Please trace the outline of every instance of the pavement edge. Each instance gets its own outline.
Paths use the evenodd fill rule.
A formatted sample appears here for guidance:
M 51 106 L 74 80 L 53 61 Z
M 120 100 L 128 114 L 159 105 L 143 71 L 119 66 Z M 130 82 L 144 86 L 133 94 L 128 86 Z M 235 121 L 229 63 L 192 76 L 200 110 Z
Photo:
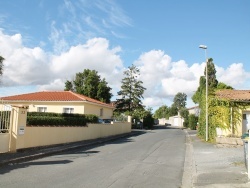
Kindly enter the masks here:
M 193 155 L 193 147 L 191 139 L 187 130 L 185 129 L 184 131 L 186 135 L 186 149 L 185 156 L 184 167 L 182 181 L 182 188 L 189 188 L 193 187 L 193 185 L 196 181 L 196 174 L 195 161 Z

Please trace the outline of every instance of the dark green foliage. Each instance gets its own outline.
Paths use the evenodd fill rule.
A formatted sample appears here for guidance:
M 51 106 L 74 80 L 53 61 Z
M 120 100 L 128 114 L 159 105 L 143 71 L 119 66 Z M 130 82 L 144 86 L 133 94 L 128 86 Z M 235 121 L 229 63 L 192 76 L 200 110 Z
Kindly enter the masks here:
M 165 105 L 161 106 L 160 108 L 156 110 L 154 114 L 154 118 L 157 119 L 164 118 L 169 119 L 169 117 L 173 116 L 178 115 L 178 111 L 184 110 L 186 105 L 187 95 L 184 93 L 180 93 L 180 92 L 176 94 L 174 98 L 173 103 L 170 108 Z M 184 114 L 182 115 L 181 115 L 184 119 Z
M 77 117 L 88 116 L 84 114 L 68 113 L 62 113 L 46 112 L 29 112 L 28 111 L 27 116 L 43 116 L 58 117 Z
M 140 71 L 136 66 L 132 65 L 132 66 L 127 69 L 129 70 L 124 71 L 125 78 L 122 79 L 122 82 L 121 89 L 118 93 L 118 97 L 119 95 L 120 97 L 116 102 L 116 111 L 123 112 L 129 112 L 130 114 L 131 115 L 134 110 L 137 109 L 143 109 L 142 103 L 141 99 L 143 98 L 143 94 L 146 89 L 142 86 L 143 82 L 138 79 L 139 74 L 140 76 Z
M 188 127 L 192 130 L 196 130 L 197 123 L 198 121 L 198 117 L 193 114 L 190 114 L 188 118 Z
M 153 116 L 155 119 L 159 119 L 164 118 L 168 119 L 169 117 L 169 113 L 170 109 L 165 105 L 164 105 L 160 107 L 155 111 L 155 112 Z
M 0 57 L 0 77 L 3 73 L 3 63 L 4 59 L 1 55 Z
M 152 129 L 154 124 L 154 119 L 151 113 L 147 113 L 145 117 L 143 119 L 143 127 L 147 129 Z
M 184 93 L 179 92 L 175 95 L 174 99 L 173 103 L 174 101 L 174 106 L 178 108 L 177 109 L 181 110 L 179 109 L 186 107 L 186 105 L 187 95 Z
M 187 108 L 183 107 L 185 108 L 181 108 L 179 111 L 182 118 L 184 119 L 183 126 L 187 128 L 188 127 L 188 123 L 189 111 L 188 112 Z
M 55 126 L 85 126 L 86 124 L 86 119 L 85 117 L 79 118 L 81 117 L 59 117 L 41 116 L 31 116 L 27 118 L 27 125 L 34 125 Z
M 217 89 L 235 89 L 233 87 L 229 86 L 222 82 L 219 82 L 217 86 Z
M 134 110 L 132 115 L 133 123 L 133 128 L 142 128 L 142 126 L 138 126 L 138 123 L 143 124 L 143 128 L 149 129 L 153 129 L 152 128 L 154 124 L 154 119 L 152 113 L 152 109 L 150 108 L 146 109 L 148 110 L 142 109 L 138 109 Z
M 67 80 L 65 83 L 65 89 L 63 90 L 68 91 L 74 91 L 74 87 L 72 82 Z
M 173 103 L 169 109 L 169 117 L 173 116 L 178 115 L 178 110 L 177 105 L 176 107 Z
M 213 89 L 212 90 L 215 88 L 217 88 L 218 82 L 218 80 L 216 78 L 216 70 L 214 65 L 213 60 L 214 59 L 210 58 L 208 60 L 208 66 L 207 64 L 208 70 L 208 85 L 209 89 Z M 205 71 L 204 74 L 205 75 L 206 75 Z
M 81 72 L 77 73 L 74 80 L 72 81 L 68 81 L 68 79 L 65 83 L 65 91 L 73 91 L 79 94 L 82 94 L 89 97 L 106 103 L 110 103 L 110 100 L 112 96 L 111 89 L 105 79 L 101 79 L 100 75 L 98 75 L 98 72 L 94 70 L 85 69 L 81 74 Z
M 28 112 L 27 117 L 27 125 L 38 126 L 82 126 L 86 126 L 87 123 L 97 123 L 98 121 L 98 117 L 95 115 L 89 114 L 91 115 L 78 114 L 56 113 L 36 112 Z

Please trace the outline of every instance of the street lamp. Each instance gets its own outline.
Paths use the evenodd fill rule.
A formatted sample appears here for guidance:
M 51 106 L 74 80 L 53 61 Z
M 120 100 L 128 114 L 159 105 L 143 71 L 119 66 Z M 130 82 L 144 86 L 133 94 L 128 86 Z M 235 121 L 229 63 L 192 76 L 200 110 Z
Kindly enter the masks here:
M 201 45 L 198 47 L 205 50 L 206 67 L 206 141 L 208 141 L 208 66 L 207 51 L 207 46 L 203 45 Z

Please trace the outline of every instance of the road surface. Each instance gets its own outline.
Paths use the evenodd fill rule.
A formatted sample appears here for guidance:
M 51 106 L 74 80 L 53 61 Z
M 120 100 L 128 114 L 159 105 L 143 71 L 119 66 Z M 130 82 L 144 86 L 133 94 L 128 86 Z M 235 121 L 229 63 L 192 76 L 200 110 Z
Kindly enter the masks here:
M 9 187 L 27 188 L 31 187 L 42 188 L 47 187 L 60 188 L 64 187 L 71 188 L 79 187 L 80 188 L 126 188 L 130 187 L 137 188 L 179 188 L 181 186 L 185 156 L 185 133 L 182 129 L 168 128 L 166 129 L 157 129 L 143 132 L 143 134 L 126 138 L 119 139 L 115 141 L 102 144 L 88 148 L 84 148 L 28 162 L 1 167 L 0 172 L 0 187 L 8 188 Z

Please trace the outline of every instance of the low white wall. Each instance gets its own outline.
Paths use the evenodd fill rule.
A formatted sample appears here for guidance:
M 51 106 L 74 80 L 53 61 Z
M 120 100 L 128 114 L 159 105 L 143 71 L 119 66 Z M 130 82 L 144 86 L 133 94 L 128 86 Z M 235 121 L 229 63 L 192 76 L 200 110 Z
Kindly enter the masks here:
M 8 133 L 0 133 L 0 153 L 4 153 L 9 151 L 9 144 L 10 134 Z
M 118 122 L 120 123 L 106 124 L 89 124 L 85 127 L 25 127 L 25 135 L 19 136 L 17 145 L 16 149 L 20 149 L 40 146 L 44 146 L 58 144 L 74 142 L 93 139 L 100 138 L 122 134 L 131 132 L 131 123 L 127 122 Z

